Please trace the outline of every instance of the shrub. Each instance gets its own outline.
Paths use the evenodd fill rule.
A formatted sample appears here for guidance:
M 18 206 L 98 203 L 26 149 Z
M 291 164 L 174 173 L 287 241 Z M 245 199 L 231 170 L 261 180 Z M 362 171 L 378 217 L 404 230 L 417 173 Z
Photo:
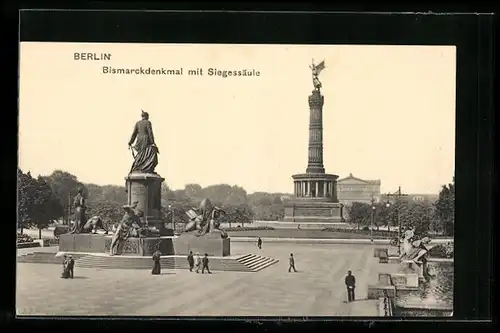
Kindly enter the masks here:
M 242 231 L 267 230 L 275 230 L 275 228 L 266 226 L 251 227 L 244 227 L 239 226 L 235 227 L 227 228 L 222 229 L 228 232 L 235 231 Z
M 443 244 L 439 244 L 435 246 L 429 250 L 429 255 L 430 257 L 439 258 L 453 258 L 454 256 L 454 247 L 453 243 L 449 242 L 450 243 Z
M 367 227 L 362 228 L 364 229 L 350 229 L 342 228 L 328 227 L 323 229 L 320 231 L 329 232 L 350 233 L 358 234 L 362 234 L 369 235 L 370 233 L 369 228 Z M 397 236 L 397 231 L 375 230 L 372 231 L 373 236 L 388 237 L 393 237 Z
M 33 239 L 33 238 L 28 235 L 20 233 L 17 233 L 17 244 L 22 243 L 27 243 L 35 241 Z

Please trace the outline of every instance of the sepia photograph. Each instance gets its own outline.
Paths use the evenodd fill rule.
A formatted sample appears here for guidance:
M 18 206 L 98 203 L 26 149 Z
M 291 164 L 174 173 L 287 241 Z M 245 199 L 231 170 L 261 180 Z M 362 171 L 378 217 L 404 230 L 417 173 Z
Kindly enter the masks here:
M 450 317 L 454 308 L 455 137 L 456 102 L 456 46 L 431 45 L 334 45 L 20 42 L 19 50 L 19 138 L 17 192 L 16 315 L 37 316 L 294 317 Z

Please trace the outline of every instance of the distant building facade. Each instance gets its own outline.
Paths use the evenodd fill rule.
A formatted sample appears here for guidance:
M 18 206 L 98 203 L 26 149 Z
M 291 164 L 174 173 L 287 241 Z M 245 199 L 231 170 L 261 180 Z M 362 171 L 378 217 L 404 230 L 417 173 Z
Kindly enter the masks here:
M 400 200 L 405 202 L 424 203 L 430 203 L 430 204 L 434 203 L 438 200 L 439 196 L 438 194 L 408 194 L 400 197 Z M 394 196 L 388 197 L 388 196 L 384 194 L 380 196 L 380 200 L 384 202 L 389 201 L 394 201 L 395 197 Z
M 375 203 L 381 201 L 381 194 L 380 190 L 381 186 L 381 180 L 368 180 L 359 178 L 352 175 L 352 172 L 349 176 L 338 180 L 337 183 L 337 190 L 339 202 L 345 205 L 349 205 L 353 202 L 358 202 L 371 203 L 372 197 Z

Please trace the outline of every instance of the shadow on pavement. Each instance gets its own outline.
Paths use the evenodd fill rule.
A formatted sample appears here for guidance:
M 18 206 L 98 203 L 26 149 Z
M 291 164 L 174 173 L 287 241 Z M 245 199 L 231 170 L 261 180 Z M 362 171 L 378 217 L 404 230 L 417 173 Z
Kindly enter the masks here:
M 88 279 L 88 277 L 84 276 L 74 276 L 74 278 L 72 279 Z M 71 278 L 62 278 L 68 280 L 72 280 Z
M 358 302 L 367 301 L 371 301 L 371 299 L 365 298 L 361 299 L 355 299 L 354 301 L 350 302 L 349 302 L 345 300 L 344 299 L 343 303 L 351 303 Z

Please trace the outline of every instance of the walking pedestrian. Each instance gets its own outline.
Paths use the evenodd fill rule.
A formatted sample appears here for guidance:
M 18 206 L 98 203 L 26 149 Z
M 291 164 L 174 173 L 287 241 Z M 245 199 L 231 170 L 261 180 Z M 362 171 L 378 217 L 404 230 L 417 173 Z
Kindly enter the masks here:
M 154 275 L 160 275 L 161 273 L 161 266 L 160 262 L 161 258 L 161 253 L 159 249 L 159 244 L 157 244 L 156 249 L 157 250 L 153 253 L 153 257 L 152 258 L 154 262 L 154 265 L 151 274 Z
M 68 257 L 68 261 L 67 266 L 69 272 L 69 276 L 72 280 L 74 277 L 74 268 L 75 262 L 72 256 L 73 255 L 69 255 Z
M 262 240 L 259 236 L 257 243 L 259 249 L 263 248 L 262 247 Z
M 191 273 L 194 267 L 194 257 L 192 251 L 190 251 L 187 257 L 187 259 L 189 266 L 189 270 Z
M 293 253 L 291 253 L 289 259 L 289 267 L 288 272 L 291 272 L 292 268 L 294 272 L 297 272 L 295 268 L 295 262 L 294 258 Z
M 196 256 L 195 264 L 196 268 L 196 273 L 199 273 L 199 271 L 201 264 L 201 259 L 199 253 L 197 253 Z
M 207 270 L 208 274 L 212 274 L 209 269 L 209 264 L 208 266 L 209 262 L 208 255 L 206 252 L 205 255 L 202 261 L 203 266 L 202 269 L 202 274 L 204 274 L 205 269 Z
M 347 273 L 347 275 L 345 278 L 345 283 L 347 288 L 348 302 L 351 302 L 355 300 L 355 285 L 356 281 L 354 275 L 353 276 L 351 271 L 350 269 Z
M 64 255 L 62 264 L 63 268 L 61 276 L 61 278 L 63 278 L 67 279 L 69 277 L 68 262 L 68 257 L 65 253 Z

